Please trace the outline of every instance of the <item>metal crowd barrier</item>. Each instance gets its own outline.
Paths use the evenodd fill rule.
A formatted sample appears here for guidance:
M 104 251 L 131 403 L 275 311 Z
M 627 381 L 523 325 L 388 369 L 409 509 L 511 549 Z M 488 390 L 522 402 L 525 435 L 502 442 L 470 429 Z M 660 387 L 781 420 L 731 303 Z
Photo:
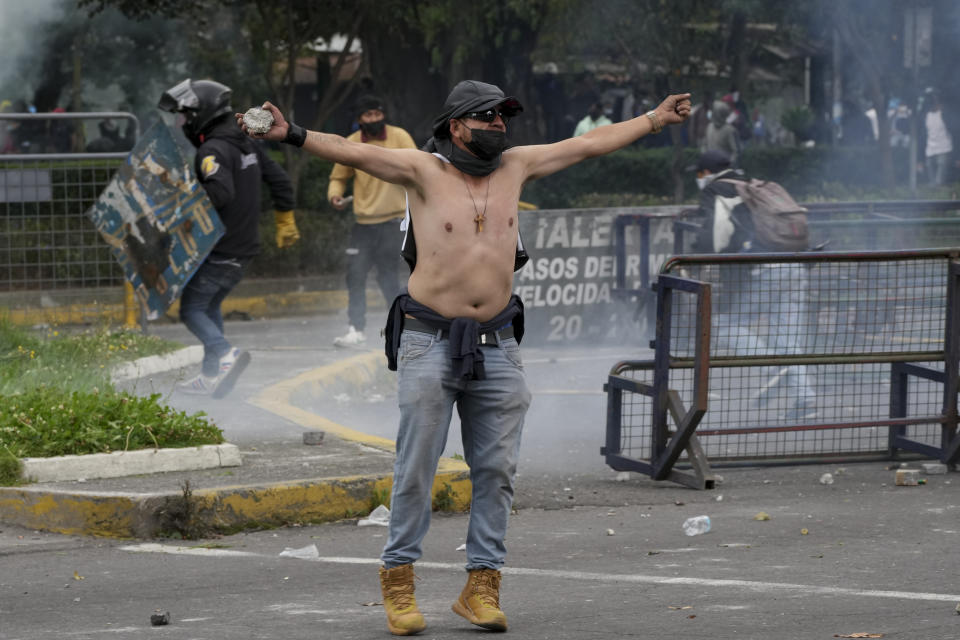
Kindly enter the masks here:
M 118 119 L 128 121 L 133 129 L 133 139 L 139 138 L 139 123 L 134 115 L 126 112 L 93 112 L 89 113 L 0 113 L 0 127 L 8 127 L 11 123 L 28 128 L 27 135 L 33 138 L 30 150 L 39 148 L 39 152 L 0 155 L 0 308 L 16 324 L 86 324 L 111 318 L 134 325 L 139 310 L 126 283 L 123 272 L 86 214 L 128 155 L 128 151 L 74 153 L 48 151 L 58 146 L 50 137 L 52 125 L 66 121 Z
M 617 362 L 608 377 L 606 443 L 601 452 L 612 469 L 643 472 L 658 480 L 670 480 L 699 488 L 713 487 L 710 462 L 732 464 L 824 463 L 897 458 L 905 453 L 934 458 L 954 467 L 960 459 L 957 406 L 960 366 L 960 248 L 888 252 L 812 252 L 797 254 L 737 254 L 677 256 L 664 263 L 656 284 L 656 330 L 654 360 Z M 676 464 L 684 452 L 693 472 L 680 470 Z
M 938 201 L 802 202 L 808 211 L 811 246 L 823 245 L 830 251 L 900 250 L 960 246 L 960 200 Z M 691 254 L 694 237 L 701 227 L 696 221 L 696 208 L 670 206 L 639 213 L 618 215 L 614 220 L 615 286 L 611 293 L 620 299 L 634 300 L 637 305 L 635 314 L 646 317 L 646 326 L 654 328 L 656 311 L 651 274 L 659 268 L 658 252 L 662 252 L 652 240 L 651 227 L 656 224 L 671 224 L 672 255 Z M 638 253 L 641 270 L 639 280 L 631 281 L 626 272 L 632 251 Z

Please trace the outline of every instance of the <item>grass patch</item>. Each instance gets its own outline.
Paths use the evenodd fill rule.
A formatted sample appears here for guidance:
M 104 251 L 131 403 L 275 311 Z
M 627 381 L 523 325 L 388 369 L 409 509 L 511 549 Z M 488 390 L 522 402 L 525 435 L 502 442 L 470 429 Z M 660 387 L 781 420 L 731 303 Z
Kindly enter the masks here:
M 210 422 L 202 412 L 191 415 L 160 404 L 160 394 L 140 397 L 112 389 L 68 392 L 42 386 L 29 392 L 0 396 L 0 449 L 5 449 L 18 457 L 45 457 L 155 448 L 196 446 L 202 444 L 218 444 L 223 442 L 222 432 Z
M 141 357 L 171 352 L 182 345 L 132 331 L 100 330 L 73 332 L 47 328 L 41 333 L 25 331 L 0 318 L 0 485 L 9 485 L 19 481 L 19 458 L 85 454 L 150 448 L 183 447 L 223 443 L 223 434 L 203 412 L 190 415 L 163 405 L 160 394 L 141 397 L 117 390 L 109 380 L 109 371 L 115 365 Z
M 455 501 L 457 493 L 449 483 L 444 483 L 443 488 L 437 491 L 434 495 L 432 503 L 432 511 L 453 511 L 455 506 Z
M 0 449 L 0 486 L 13 486 L 22 482 L 22 464 L 19 458 L 4 450 Z
M 88 391 L 95 387 L 103 389 L 109 382 L 109 371 L 115 365 L 142 357 L 172 352 L 183 345 L 129 330 L 111 330 L 107 328 L 75 332 L 50 327 L 41 332 L 29 332 L 0 317 L 0 395 L 7 395 L 33 389 L 42 385 L 68 390 Z

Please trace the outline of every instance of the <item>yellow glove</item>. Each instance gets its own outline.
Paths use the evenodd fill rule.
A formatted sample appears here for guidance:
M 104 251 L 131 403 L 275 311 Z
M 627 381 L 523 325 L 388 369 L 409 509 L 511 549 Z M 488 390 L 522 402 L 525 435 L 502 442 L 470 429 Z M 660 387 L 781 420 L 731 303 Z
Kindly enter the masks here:
M 276 237 L 276 241 L 278 248 L 286 248 L 292 246 L 301 238 L 295 222 L 294 211 L 289 211 L 275 211 Z

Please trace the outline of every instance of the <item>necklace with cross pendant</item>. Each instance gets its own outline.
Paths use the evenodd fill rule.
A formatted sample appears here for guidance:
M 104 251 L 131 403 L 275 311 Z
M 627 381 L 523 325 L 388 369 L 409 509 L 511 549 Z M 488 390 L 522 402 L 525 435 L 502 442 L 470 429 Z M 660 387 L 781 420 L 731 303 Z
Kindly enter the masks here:
M 479 208 L 473 195 L 465 176 L 461 173 L 461 176 L 472 202 L 476 214 L 474 220 L 476 227 L 476 233 L 479 233 L 483 231 L 483 224 L 486 220 L 485 217 L 489 196 L 491 176 L 487 176 L 486 192 L 482 212 Z

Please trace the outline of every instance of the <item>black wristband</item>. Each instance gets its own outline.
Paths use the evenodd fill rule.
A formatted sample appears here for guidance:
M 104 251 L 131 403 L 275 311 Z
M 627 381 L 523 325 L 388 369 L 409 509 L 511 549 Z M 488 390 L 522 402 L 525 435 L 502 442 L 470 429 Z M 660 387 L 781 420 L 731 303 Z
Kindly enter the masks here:
M 288 132 L 282 142 L 288 144 L 299 147 L 303 146 L 305 142 L 307 132 L 304 128 L 299 126 L 292 122 L 289 122 Z

